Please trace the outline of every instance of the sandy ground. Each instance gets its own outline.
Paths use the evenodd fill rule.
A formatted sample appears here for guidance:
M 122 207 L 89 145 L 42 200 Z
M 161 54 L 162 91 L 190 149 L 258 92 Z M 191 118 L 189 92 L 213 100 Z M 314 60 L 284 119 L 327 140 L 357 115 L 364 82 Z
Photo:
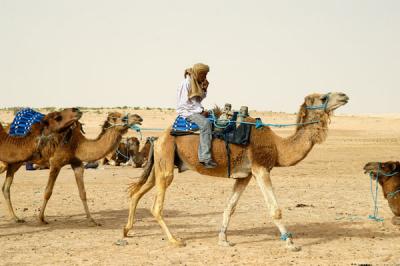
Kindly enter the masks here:
M 253 179 L 243 195 L 228 230 L 228 238 L 237 245 L 228 249 L 217 245 L 218 233 L 223 211 L 232 188 L 233 180 L 202 176 L 190 171 L 177 175 L 167 194 L 165 209 L 166 221 L 177 235 L 187 241 L 187 247 L 177 248 L 168 245 L 166 238 L 149 211 L 155 191 L 149 192 L 139 204 L 136 224 L 133 237 L 126 239 L 129 245 L 123 246 L 114 245 L 122 236 L 122 228 L 126 222 L 128 201 L 125 189 L 132 178 L 140 174 L 141 170 L 128 167 L 107 167 L 103 169 L 87 170 L 85 176 L 89 205 L 95 219 L 101 223 L 102 227 L 88 227 L 72 172 L 67 166 L 62 170 L 47 209 L 48 226 L 39 225 L 37 218 L 49 170 L 27 172 L 21 169 L 17 174 L 12 189 L 12 197 L 17 215 L 27 220 L 23 225 L 10 222 L 4 200 L 0 201 L 0 265 L 21 264 L 52 265 L 74 264 L 79 265 L 161 265 L 170 264 L 207 265 L 263 265 L 353 265 L 364 263 L 383 265 L 400 264 L 400 229 L 390 224 L 391 212 L 379 190 L 380 215 L 386 219 L 382 224 L 366 219 L 373 209 L 368 176 L 363 174 L 362 167 L 368 161 L 398 160 L 400 151 L 400 114 L 358 116 L 345 115 L 333 117 L 329 136 L 326 142 L 315 147 L 306 159 L 294 167 L 273 169 L 272 178 L 279 203 L 283 211 L 285 221 L 297 244 L 302 246 L 302 251 L 295 253 L 286 250 L 277 229 L 271 222 L 261 193 Z M 141 114 L 145 121 L 143 128 L 166 127 L 173 119 L 174 111 L 146 110 L 123 110 Z M 108 111 L 87 111 L 82 118 L 88 137 L 95 137 L 99 132 L 99 126 Z M 261 116 L 265 122 L 294 122 L 294 116 L 280 113 L 253 113 L 253 116 Z M 0 112 L 1 121 L 9 122 L 12 118 L 11 113 Z M 291 134 L 291 130 L 278 130 L 282 136 Z M 159 134 L 155 132 L 144 131 L 144 137 Z M 303 203 L 306 207 L 295 207 Z

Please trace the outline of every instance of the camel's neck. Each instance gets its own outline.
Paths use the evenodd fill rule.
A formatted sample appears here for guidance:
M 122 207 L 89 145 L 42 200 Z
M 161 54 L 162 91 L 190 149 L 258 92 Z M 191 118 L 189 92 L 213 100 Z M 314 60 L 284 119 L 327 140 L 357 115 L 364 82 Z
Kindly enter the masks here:
M 320 121 L 319 123 L 311 124 L 303 126 L 298 127 L 296 131 L 292 136 L 285 138 L 277 137 L 276 145 L 278 154 L 277 166 L 290 166 L 295 165 L 306 157 L 316 143 L 317 144 L 322 143 L 325 139 L 327 135 L 327 122 L 324 117 L 317 120 L 313 119 L 313 121 Z
M 0 131 L 0 161 L 3 161 L 7 163 L 12 163 L 24 161 L 28 160 L 34 154 L 38 147 L 38 138 L 41 134 L 38 126 L 34 125 L 31 132 L 25 137 L 13 137 L 9 135 L 1 126 Z
M 78 146 L 76 150 L 75 155 L 79 160 L 89 162 L 98 160 L 106 156 L 107 154 L 116 149 L 117 146 L 121 140 L 123 134 L 128 131 L 120 130 L 114 127 L 112 127 L 102 131 L 98 138 L 91 140 L 83 138 L 79 141 Z

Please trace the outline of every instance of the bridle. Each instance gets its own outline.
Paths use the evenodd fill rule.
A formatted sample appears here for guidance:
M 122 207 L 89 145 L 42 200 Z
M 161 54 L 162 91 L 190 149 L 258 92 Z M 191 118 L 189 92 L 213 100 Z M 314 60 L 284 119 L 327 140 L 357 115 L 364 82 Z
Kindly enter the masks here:
M 327 110 L 327 106 L 330 98 L 331 93 L 328 93 L 323 96 L 324 100 L 325 99 L 324 103 L 320 104 L 322 105 L 306 106 L 305 108 L 309 110 L 322 110 L 326 111 Z

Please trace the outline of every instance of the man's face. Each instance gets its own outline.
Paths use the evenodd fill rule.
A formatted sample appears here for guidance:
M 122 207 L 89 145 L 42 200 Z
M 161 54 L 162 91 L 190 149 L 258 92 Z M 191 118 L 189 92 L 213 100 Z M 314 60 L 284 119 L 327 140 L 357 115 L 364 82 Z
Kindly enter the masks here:
M 206 78 L 207 74 L 206 72 L 202 72 L 197 75 L 197 79 L 198 83 L 202 83 Z

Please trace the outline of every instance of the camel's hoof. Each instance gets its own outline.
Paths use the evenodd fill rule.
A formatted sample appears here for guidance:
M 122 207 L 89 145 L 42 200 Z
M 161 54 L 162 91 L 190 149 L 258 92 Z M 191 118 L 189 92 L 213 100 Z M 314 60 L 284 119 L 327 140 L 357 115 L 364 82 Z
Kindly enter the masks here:
M 45 225 L 50 224 L 43 218 L 39 218 L 39 223 L 43 225 Z
M 15 222 L 18 223 L 23 223 L 27 222 L 23 219 L 20 219 L 19 218 L 15 219 Z
M 88 221 L 88 225 L 89 227 L 93 227 L 102 226 L 101 224 L 96 222 L 95 220 L 91 219 L 89 220 Z
M 393 216 L 391 220 L 392 224 L 395 225 L 400 225 L 400 217 L 398 216 Z
M 218 242 L 218 246 L 219 245 L 223 247 L 231 247 L 235 245 L 235 244 L 226 240 L 221 240 Z
M 124 227 L 123 230 L 123 237 L 129 237 L 128 234 L 130 230 L 131 229 L 128 229 Z
M 301 246 L 296 246 L 298 245 L 290 244 L 292 245 L 287 245 L 287 249 L 290 251 L 295 252 L 297 252 L 301 250 Z
M 172 242 L 173 246 L 178 247 L 185 247 L 186 245 L 185 241 L 181 240 L 176 240 Z

